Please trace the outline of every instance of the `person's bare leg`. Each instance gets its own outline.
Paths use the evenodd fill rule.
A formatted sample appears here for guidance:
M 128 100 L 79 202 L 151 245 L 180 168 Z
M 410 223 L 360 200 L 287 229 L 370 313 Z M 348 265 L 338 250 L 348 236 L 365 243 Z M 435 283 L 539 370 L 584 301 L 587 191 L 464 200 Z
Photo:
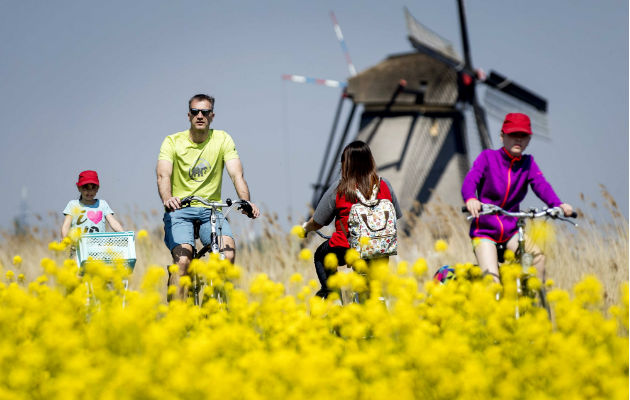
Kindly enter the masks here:
M 178 286 L 180 277 L 187 275 L 189 265 L 192 259 L 192 246 L 188 244 L 182 244 L 175 247 L 172 251 L 173 261 L 178 267 L 178 273 L 169 275 L 169 286 L 172 285 Z M 178 287 L 178 298 L 183 301 L 187 298 L 187 289 L 184 287 Z
M 485 240 L 479 240 L 474 249 L 475 254 L 479 265 L 484 275 L 489 274 L 493 276 L 493 280 L 497 283 L 500 283 L 498 264 L 498 259 L 496 245 L 492 242 Z
M 222 244 L 222 250 L 224 254 L 226 259 L 230 261 L 232 263 L 234 263 L 235 259 L 235 243 L 234 239 L 228 236 L 221 236 Z
M 545 257 L 542 251 L 525 235 L 525 251 L 533 255 L 533 266 L 536 268 L 539 279 L 544 283 L 546 279 L 545 261 Z M 516 253 L 518 246 L 518 235 L 514 235 L 508 242 L 507 247 Z

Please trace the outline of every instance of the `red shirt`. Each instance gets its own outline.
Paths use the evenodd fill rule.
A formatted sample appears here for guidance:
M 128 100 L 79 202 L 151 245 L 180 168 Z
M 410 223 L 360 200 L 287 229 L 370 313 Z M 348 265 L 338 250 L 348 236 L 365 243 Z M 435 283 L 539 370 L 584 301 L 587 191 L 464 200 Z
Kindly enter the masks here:
M 347 239 L 349 213 L 351 208 L 354 203 L 347 201 L 345 197 L 337 194 L 335 202 L 335 227 L 336 229 L 329 242 L 331 246 L 349 248 L 349 243 Z M 388 186 L 383 179 L 381 179 L 379 191 L 377 195 L 377 199 L 386 199 L 394 202 Z

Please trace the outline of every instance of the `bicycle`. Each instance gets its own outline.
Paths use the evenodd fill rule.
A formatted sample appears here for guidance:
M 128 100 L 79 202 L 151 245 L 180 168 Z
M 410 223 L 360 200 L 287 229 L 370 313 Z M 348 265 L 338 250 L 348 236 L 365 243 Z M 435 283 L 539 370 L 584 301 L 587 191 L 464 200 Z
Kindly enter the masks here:
M 359 292 L 349 289 L 345 289 L 341 288 L 339 292 L 339 299 L 342 305 L 348 305 L 352 303 L 359 304 L 364 304 L 368 298 L 369 292 L 367 291 L 363 292 Z M 352 266 L 348 264 L 348 268 L 361 276 L 367 280 L 367 273 L 358 271 Z M 325 240 L 331 239 L 331 236 L 326 235 L 318 230 L 313 232 Z M 389 307 L 389 303 L 385 297 L 379 297 L 379 300 L 385 304 Z
M 91 261 L 101 261 L 108 265 L 114 267 L 118 262 L 130 271 L 133 271 L 136 262 L 135 241 L 135 232 L 131 231 L 123 232 L 98 232 L 82 234 L 78 242 L 75 255 L 80 275 L 84 275 L 86 264 Z M 98 305 L 98 300 L 95 296 L 95 291 L 91 282 L 86 282 L 87 292 L 87 297 L 86 301 L 88 305 L 92 302 Z M 129 283 L 128 276 L 123 276 L 122 281 L 123 288 L 122 295 L 122 307 L 124 308 L 126 304 L 126 292 L 128 291 Z
M 193 253 L 191 262 L 196 259 L 200 259 L 208 253 L 217 254 L 220 260 L 225 259 L 222 240 L 222 226 L 217 223 L 217 210 L 228 208 L 222 218 L 227 218 L 234 206 L 238 206 L 237 209 L 244 211 L 249 218 L 253 218 L 253 210 L 248 201 L 244 200 L 231 201 L 228 197 L 224 203 L 212 201 L 196 196 L 186 196 L 181 201 L 182 208 L 189 207 L 194 200 L 210 208 L 210 226 L 211 230 L 209 243 L 198 250 L 193 245 Z M 208 285 L 212 290 L 208 297 L 216 299 L 219 303 L 223 303 L 227 302 L 227 296 L 224 289 L 213 284 L 213 280 L 208 280 L 193 270 L 191 276 L 191 286 L 189 290 L 189 297 L 193 297 L 193 301 L 196 306 L 202 306 L 205 299 L 204 296 L 205 289 Z M 199 239 L 199 231 L 201 224 L 200 220 L 193 223 L 195 240 Z M 170 283 L 171 274 L 169 270 L 169 281 Z
M 510 212 L 492 204 L 486 204 L 482 203 L 482 208 L 479 215 L 495 215 L 500 214 L 511 217 L 517 218 L 518 238 L 518 245 L 515 254 L 515 258 L 521 267 L 521 273 L 516 276 L 516 284 L 517 296 L 527 296 L 534 299 L 538 296 L 538 305 L 546 310 L 551 320 L 551 309 L 546 298 L 546 291 L 543 283 L 538 289 L 531 289 L 527 284 L 529 279 L 534 277 L 529 271 L 534 259 L 534 255 L 526 251 L 524 230 L 527 219 L 546 218 L 557 219 L 572 224 L 577 227 L 576 223 L 563 216 L 564 214 L 563 210 L 559 207 L 548 208 L 540 210 L 536 208 L 531 208 L 527 211 Z M 497 254 L 500 263 L 504 261 L 504 255 L 507 243 L 497 243 Z M 520 313 L 518 303 L 515 312 L 515 317 L 519 319 Z M 577 213 L 575 211 L 568 217 L 573 218 L 577 218 Z M 468 213 L 466 206 L 462 206 L 462 213 Z M 470 220 L 475 217 L 469 215 L 466 219 Z

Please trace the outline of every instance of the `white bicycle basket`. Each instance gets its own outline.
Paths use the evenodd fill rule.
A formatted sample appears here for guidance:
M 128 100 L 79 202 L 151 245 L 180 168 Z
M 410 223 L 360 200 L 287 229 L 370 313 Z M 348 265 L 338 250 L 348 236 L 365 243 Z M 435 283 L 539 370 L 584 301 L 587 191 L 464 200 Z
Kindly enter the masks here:
M 77 255 L 79 265 L 83 266 L 88 259 L 95 260 L 100 260 L 110 264 L 119 261 L 123 261 L 129 268 L 133 269 L 136 261 L 135 242 L 135 234 L 132 230 L 125 232 L 103 232 L 83 234 L 79 240 Z

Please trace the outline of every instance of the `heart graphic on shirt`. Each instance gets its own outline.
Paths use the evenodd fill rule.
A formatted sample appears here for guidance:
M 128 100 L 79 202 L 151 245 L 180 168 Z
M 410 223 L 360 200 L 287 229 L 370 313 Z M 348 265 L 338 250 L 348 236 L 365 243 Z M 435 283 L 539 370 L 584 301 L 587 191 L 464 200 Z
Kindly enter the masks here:
M 102 211 L 88 211 L 87 214 L 88 219 L 94 223 L 94 224 L 98 224 L 102 219 Z

